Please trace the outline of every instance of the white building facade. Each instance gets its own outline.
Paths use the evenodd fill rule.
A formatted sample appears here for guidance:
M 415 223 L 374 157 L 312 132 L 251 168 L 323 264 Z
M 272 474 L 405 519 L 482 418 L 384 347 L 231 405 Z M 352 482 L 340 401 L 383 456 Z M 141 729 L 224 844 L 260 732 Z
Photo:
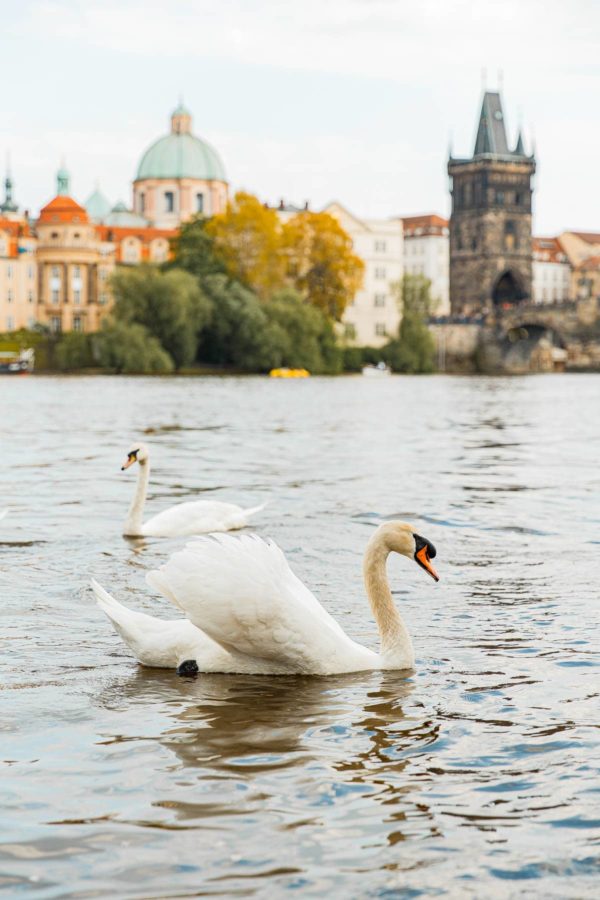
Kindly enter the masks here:
M 404 240 L 404 270 L 406 274 L 425 276 L 431 283 L 431 297 L 433 301 L 432 314 L 437 316 L 448 315 L 450 311 L 449 294 L 449 235 L 448 220 L 434 214 L 402 217 Z
M 403 232 L 402 221 L 398 219 L 379 220 L 358 218 L 339 203 L 335 202 L 328 205 L 324 211 L 335 217 L 352 239 L 354 252 L 361 258 L 365 266 L 363 285 L 346 309 L 342 321 L 343 336 L 348 345 L 379 347 L 384 345 L 391 339 L 397 337 L 401 318 L 400 307 L 400 285 L 403 275 Z
M 570 300 L 572 277 L 572 268 L 558 238 L 533 238 L 533 283 L 532 290 L 534 303 L 554 303 Z

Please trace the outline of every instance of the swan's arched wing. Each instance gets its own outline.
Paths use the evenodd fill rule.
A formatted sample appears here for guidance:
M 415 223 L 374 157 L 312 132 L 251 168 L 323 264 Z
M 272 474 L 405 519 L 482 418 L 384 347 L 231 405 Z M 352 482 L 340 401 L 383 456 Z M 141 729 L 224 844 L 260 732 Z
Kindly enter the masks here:
M 187 544 L 184 550 L 176 552 L 161 569 L 148 573 L 147 582 L 179 606 L 193 623 L 228 650 L 289 665 L 291 670 L 316 673 L 332 669 L 331 665 L 341 653 L 348 653 L 356 646 L 291 570 L 282 552 L 274 542 L 266 542 L 255 535 L 241 536 L 213 535 Z
M 143 534 L 149 536 L 174 536 L 181 535 L 186 536 L 239 528 L 245 525 L 244 511 L 238 505 L 216 501 L 191 501 L 178 504 L 159 513 L 144 523 L 142 527 Z

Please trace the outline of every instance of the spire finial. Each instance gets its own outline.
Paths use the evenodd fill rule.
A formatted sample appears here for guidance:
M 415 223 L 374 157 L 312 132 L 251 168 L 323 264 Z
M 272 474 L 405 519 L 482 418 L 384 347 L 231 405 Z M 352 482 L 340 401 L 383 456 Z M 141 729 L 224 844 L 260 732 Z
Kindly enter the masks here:
M 61 165 L 57 173 L 57 195 L 69 195 L 69 174 L 66 168 L 64 154 L 61 158 Z

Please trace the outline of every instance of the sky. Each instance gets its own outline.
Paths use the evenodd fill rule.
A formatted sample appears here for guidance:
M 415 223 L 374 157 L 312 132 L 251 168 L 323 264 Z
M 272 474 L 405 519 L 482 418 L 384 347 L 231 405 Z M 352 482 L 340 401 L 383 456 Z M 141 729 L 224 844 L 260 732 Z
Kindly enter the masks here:
M 18 204 L 34 213 L 55 194 L 55 173 L 63 159 L 71 175 L 71 195 L 83 202 L 98 183 L 110 200 L 131 203 L 131 182 L 144 149 L 169 129 L 169 116 L 181 96 L 193 115 L 193 131 L 219 150 L 232 188 L 249 190 L 269 202 L 307 202 L 317 209 L 336 199 L 358 216 L 382 218 L 428 212 L 450 213 L 446 167 L 449 144 L 457 157 L 472 152 L 483 87 L 501 88 L 510 141 L 522 125 L 528 152 L 535 146 L 534 233 L 551 235 L 567 229 L 600 231 L 600 0 L 304 0 L 292 3 L 279 0 L 97 0 L 0 0 L 3 25 L 0 43 L 4 85 L 0 131 L 0 164 L 9 157 Z

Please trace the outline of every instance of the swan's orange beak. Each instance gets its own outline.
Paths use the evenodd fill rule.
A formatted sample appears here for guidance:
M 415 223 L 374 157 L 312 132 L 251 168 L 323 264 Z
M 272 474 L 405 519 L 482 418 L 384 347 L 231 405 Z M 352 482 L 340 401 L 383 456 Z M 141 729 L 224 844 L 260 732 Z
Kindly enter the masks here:
M 432 565 L 430 560 L 427 546 L 424 546 L 414 555 L 419 565 L 423 567 L 437 583 L 439 581 L 439 577 Z
M 136 462 L 136 453 L 129 453 L 124 463 L 121 467 L 121 471 L 124 471 Z

